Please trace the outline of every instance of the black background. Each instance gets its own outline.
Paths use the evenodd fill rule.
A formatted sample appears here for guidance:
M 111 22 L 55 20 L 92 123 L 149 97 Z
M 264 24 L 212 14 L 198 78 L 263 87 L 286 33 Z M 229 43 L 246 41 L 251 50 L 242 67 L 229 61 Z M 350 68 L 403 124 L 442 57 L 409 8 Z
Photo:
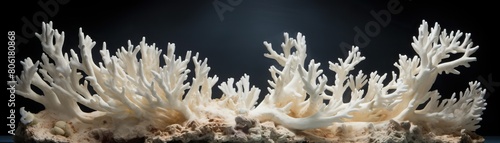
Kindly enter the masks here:
M 97 44 L 93 51 L 97 57 L 103 41 L 107 42 L 107 47 L 113 54 L 120 46 L 126 46 L 128 39 L 136 46 L 144 35 L 148 44 L 155 43 L 160 49 L 166 49 L 167 43 L 172 42 L 176 44 L 176 54 L 183 56 L 187 50 L 200 53 L 201 58 L 207 57 L 211 69 L 210 74 L 219 76 L 219 84 L 231 76 L 238 79 L 245 73 L 250 75 L 250 81 L 262 90 L 261 97 L 267 94 L 267 80 L 271 78 L 267 68 L 276 62 L 262 56 L 267 52 L 262 42 L 267 41 L 273 43 L 275 49 L 279 49 L 279 45 L 283 39 L 283 32 L 288 32 L 294 38 L 297 32 L 302 32 L 306 37 L 308 58 L 322 63 L 321 67 L 332 82 L 334 74 L 328 70 L 327 61 L 337 62 L 337 58 L 344 57 L 339 46 L 341 42 L 352 44 L 356 33 L 354 27 L 363 29 L 367 23 L 375 20 L 370 11 L 379 12 L 387 9 L 387 3 L 400 2 L 401 12 L 391 15 L 391 19 L 386 27 L 380 27 L 380 31 L 376 36 L 370 37 L 370 43 L 360 51 L 367 59 L 355 67 L 355 72 L 362 69 L 365 74 L 374 71 L 381 73 L 389 73 L 397 70 L 393 65 L 398 59 L 398 54 L 415 55 L 411 47 L 412 37 L 417 35 L 417 29 L 424 18 L 432 27 L 436 21 L 445 29 L 454 31 L 459 30 L 472 34 L 472 41 L 481 48 L 473 55 L 478 59 L 468 68 L 460 67 L 461 75 L 440 75 L 432 88 L 437 89 L 445 97 L 449 97 L 452 93 L 463 91 L 467 88 L 469 81 L 492 78 L 495 83 L 500 75 L 494 67 L 498 65 L 494 50 L 495 36 L 491 34 L 499 27 L 491 20 L 499 18 L 494 11 L 492 3 L 472 2 L 441 2 L 401 0 L 383 1 L 358 0 L 354 1 L 329 1 L 325 0 L 311 1 L 298 1 L 276 0 L 267 1 L 243 0 L 238 4 L 231 5 L 230 1 L 223 0 L 213 1 L 189 1 L 121 2 L 117 3 L 96 1 L 77 1 L 73 0 L 59 1 L 17 1 L 4 5 L 4 26 L 7 31 L 16 31 L 17 35 L 26 38 L 26 41 L 18 41 L 16 56 L 16 71 L 18 75 L 22 71 L 19 61 L 29 57 L 35 60 L 40 60 L 42 49 L 38 39 L 30 36 L 33 32 L 22 33 L 22 26 L 31 23 L 36 27 L 36 33 L 42 30 L 38 26 L 41 21 L 54 21 L 54 28 L 66 32 L 65 52 L 78 47 L 78 28 L 82 27 L 85 34 L 90 35 Z M 484 112 L 481 127 L 476 133 L 487 136 L 498 136 L 494 129 L 499 126 L 497 114 L 498 106 L 498 84 L 484 84 L 493 88 L 487 88 L 487 108 Z M 17 95 L 15 107 L 27 106 L 27 110 L 36 111 L 44 108 L 39 104 Z M 226 4 L 233 10 L 222 13 L 223 19 L 219 17 L 213 4 L 215 2 Z M 51 10 L 58 9 L 53 13 L 47 13 L 39 3 L 59 2 L 58 7 L 50 6 Z M 220 93 L 218 89 L 214 89 L 214 97 L 219 97 Z M 38 14 L 45 14 L 47 19 L 40 17 L 33 19 Z M 6 128 L 1 134 L 8 136 Z M 8 96 L 3 100 L 7 102 Z M 23 21 L 23 16 L 28 22 Z M 9 116 L 4 112 L 4 117 Z

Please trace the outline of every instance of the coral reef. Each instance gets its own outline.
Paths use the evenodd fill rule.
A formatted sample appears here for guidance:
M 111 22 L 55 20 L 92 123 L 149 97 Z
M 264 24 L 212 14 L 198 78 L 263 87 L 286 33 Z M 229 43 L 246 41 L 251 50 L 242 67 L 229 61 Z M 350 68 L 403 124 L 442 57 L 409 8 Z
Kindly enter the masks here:
M 197 52 L 194 56 L 189 50 L 183 57 L 175 55 L 175 44 L 169 43 L 165 54 L 153 44 L 149 46 L 144 39 L 135 47 L 129 40 L 128 46 L 119 48 L 114 56 L 110 54 L 104 42 L 101 51 L 100 61 L 96 63 L 92 50 L 96 43 L 80 29 L 79 36 L 78 54 L 72 48 L 69 54 L 62 52 L 65 34 L 53 28 L 52 22 L 43 24 L 42 32 L 36 35 L 40 40 L 44 51 L 40 61 L 33 62 L 30 57 L 22 62 L 24 70 L 18 78 L 17 94 L 42 104 L 46 109 L 36 114 L 25 111 L 22 107 L 23 123 L 16 132 L 16 141 L 24 142 L 158 142 L 179 141 L 186 142 L 203 140 L 213 142 L 416 142 L 484 142 L 483 138 L 475 133 L 486 105 L 483 97 L 485 93 L 478 82 L 470 82 L 468 89 L 443 100 L 437 90 L 430 90 L 438 74 L 461 74 L 456 68 L 460 66 L 468 67 L 476 58 L 471 56 L 479 47 L 474 46 L 467 32 L 462 40 L 463 33 L 459 31 L 449 33 L 437 24 L 430 29 L 424 20 L 418 30 L 418 36 L 414 37 L 412 46 L 417 55 L 411 58 L 405 55 L 399 55 L 399 61 L 394 64 L 400 70 L 392 73 L 389 80 L 386 74 L 379 74 L 375 71 L 367 74 L 360 70 L 355 74 L 351 74 L 357 64 L 366 59 L 361 54 L 358 47 L 353 46 L 347 57 L 336 62 L 329 62 L 329 69 L 336 74 L 331 77 L 324 75 L 319 63 L 313 60 L 307 61 L 306 44 L 305 36 L 300 33 L 293 39 L 285 32 L 280 52 L 274 50 L 271 43 L 263 42 L 268 51 L 264 56 L 275 61 L 279 64 L 269 68 L 271 76 L 267 93 L 261 102 L 257 102 L 261 93 L 260 89 L 250 84 L 248 75 L 244 75 L 237 81 L 231 77 L 217 86 L 223 93 L 222 98 L 212 98 L 212 91 L 218 80 L 217 76 L 210 76 L 206 58 L 202 60 Z M 93 112 L 83 112 L 80 105 L 93 109 Z M 449 59 L 451 55 L 460 55 L 455 59 Z M 333 80 L 333 84 L 327 84 L 329 78 Z M 187 69 L 192 62 L 194 69 Z M 345 97 L 349 96 L 349 102 L 344 102 Z M 31 87 L 38 87 L 39 91 Z

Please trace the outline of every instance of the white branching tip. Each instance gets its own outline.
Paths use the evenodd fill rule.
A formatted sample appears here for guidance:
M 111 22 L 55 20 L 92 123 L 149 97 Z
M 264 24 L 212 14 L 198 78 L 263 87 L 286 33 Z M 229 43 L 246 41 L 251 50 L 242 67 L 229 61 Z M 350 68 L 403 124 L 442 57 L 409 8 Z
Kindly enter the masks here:
M 30 112 L 25 110 L 25 107 L 21 107 L 20 110 L 21 117 L 20 120 L 22 123 L 26 125 L 34 122 L 35 120 L 35 116 Z

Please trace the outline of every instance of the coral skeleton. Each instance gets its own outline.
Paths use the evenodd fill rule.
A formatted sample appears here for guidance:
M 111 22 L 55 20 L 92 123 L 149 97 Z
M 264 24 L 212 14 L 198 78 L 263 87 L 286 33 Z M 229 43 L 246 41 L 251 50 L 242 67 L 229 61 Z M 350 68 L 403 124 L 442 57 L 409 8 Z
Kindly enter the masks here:
M 22 123 L 28 124 L 35 120 L 38 123 L 19 127 L 16 140 L 36 142 L 50 141 L 57 142 L 123 142 L 132 141 L 147 142 L 190 141 L 203 140 L 211 142 L 304 142 L 312 141 L 327 142 L 407 142 L 434 141 L 453 142 L 457 141 L 480 142 L 485 140 L 473 132 L 480 127 L 481 116 L 486 104 L 483 98 L 486 92 L 477 81 L 472 81 L 465 91 L 443 98 L 437 90 L 430 90 L 439 74 L 460 74 L 457 68 L 461 66 L 468 67 L 476 58 L 471 56 L 479 47 L 473 45 L 470 34 L 459 31 L 446 32 L 437 23 L 431 29 L 424 20 L 411 44 L 416 56 L 399 55 L 399 59 L 394 65 L 398 70 L 389 74 L 380 74 L 376 71 L 369 73 L 355 70 L 355 66 L 365 60 L 358 47 L 353 46 L 346 59 L 339 58 L 337 62 L 328 62 L 329 69 L 336 74 L 327 77 L 314 59 L 307 61 L 306 44 L 305 36 L 299 32 L 294 39 L 284 32 L 284 40 L 279 51 L 275 50 L 272 44 L 267 42 L 263 43 L 268 52 L 264 56 L 278 63 L 269 68 L 270 75 L 269 86 L 263 100 L 258 102 L 262 90 L 250 84 L 250 76 L 245 74 L 238 80 L 231 78 L 218 84 L 218 77 L 209 75 L 210 68 L 206 58 L 202 59 L 198 53 L 186 52 L 184 56 L 175 55 L 175 44 L 169 42 L 165 54 L 154 44 L 148 45 L 144 37 L 138 46 L 128 40 L 128 46 L 119 48 L 113 56 L 103 42 L 99 57 L 91 53 L 97 43 L 79 29 L 79 44 L 76 52 L 74 48 L 67 53 L 62 53 L 66 33 L 53 29 L 53 22 L 43 23 L 42 32 L 36 34 L 43 48 L 41 61 L 34 61 L 29 57 L 21 62 L 24 69 L 18 78 L 17 94 L 42 104 L 46 109 L 37 113 L 30 113 L 21 108 Z M 215 84 L 223 94 L 220 98 L 212 98 Z M 83 111 L 82 106 L 92 109 L 91 113 Z M 456 59 L 450 59 L 451 55 L 458 55 Z M 191 63 L 194 69 L 189 69 Z

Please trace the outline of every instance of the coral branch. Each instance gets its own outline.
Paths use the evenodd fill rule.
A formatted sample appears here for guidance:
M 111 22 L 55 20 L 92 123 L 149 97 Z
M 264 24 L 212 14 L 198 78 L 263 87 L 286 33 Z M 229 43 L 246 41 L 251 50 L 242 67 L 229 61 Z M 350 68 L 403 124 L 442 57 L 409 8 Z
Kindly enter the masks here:
M 249 76 L 245 74 L 237 83 L 236 81 L 236 90 L 233 86 L 234 80 L 233 78 L 229 78 L 226 82 L 220 83 L 222 84 L 217 87 L 223 92 L 223 96 L 221 98 L 221 104 L 226 104 L 226 107 L 231 109 L 235 111 L 239 114 L 243 114 L 246 115 L 249 111 L 254 109 L 258 99 L 260 91 L 260 89 L 253 86 L 250 88 Z

